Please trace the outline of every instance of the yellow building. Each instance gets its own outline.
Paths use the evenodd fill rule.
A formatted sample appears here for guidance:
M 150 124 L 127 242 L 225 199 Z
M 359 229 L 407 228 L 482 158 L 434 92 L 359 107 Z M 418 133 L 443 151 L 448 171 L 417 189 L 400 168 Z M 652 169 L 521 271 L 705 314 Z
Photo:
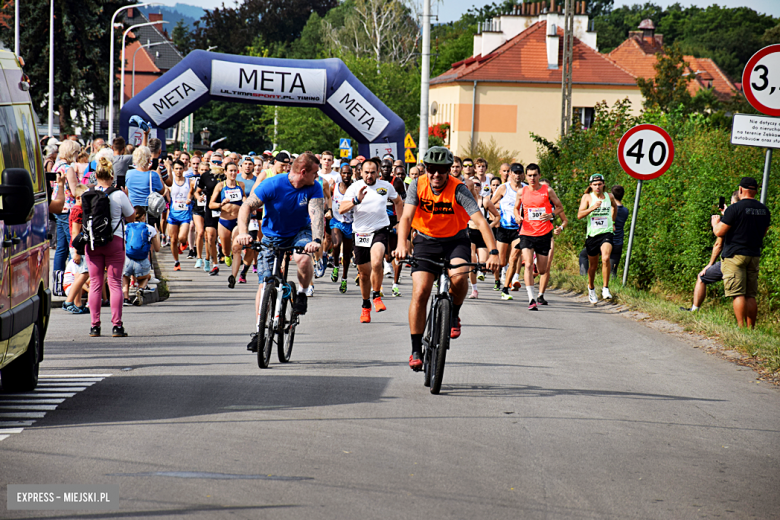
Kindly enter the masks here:
M 537 146 L 530 136 L 531 132 L 553 141 L 559 137 L 561 121 L 561 85 L 563 14 L 552 12 L 544 14 L 510 14 L 481 24 L 479 33 L 474 38 L 474 52 L 472 57 L 452 65 L 449 71 L 431 80 L 430 89 L 431 110 L 429 124 L 450 123 L 451 129 L 447 138 L 449 148 L 457 155 L 462 154 L 471 142 L 489 142 L 492 137 L 502 149 L 519 151 L 516 159 L 526 164 L 537 161 Z M 636 113 L 642 108 L 642 97 L 633 75 L 596 51 L 596 33 L 588 30 L 588 15 L 579 14 L 575 16 L 574 32 L 572 90 L 572 105 L 586 127 L 593 121 L 593 106 L 604 100 L 611 106 L 618 100 L 629 98 Z M 490 165 L 492 171 L 498 165 Z

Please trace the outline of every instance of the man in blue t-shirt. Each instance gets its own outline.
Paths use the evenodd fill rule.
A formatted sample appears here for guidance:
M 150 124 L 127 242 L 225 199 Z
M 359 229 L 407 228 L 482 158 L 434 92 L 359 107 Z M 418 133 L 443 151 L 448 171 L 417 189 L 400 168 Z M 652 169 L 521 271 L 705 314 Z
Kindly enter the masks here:
M 314 253 L 320 250 L 324 233 L 324 202 L 322 186 L 315 181 L 320 163 L 313 154 L 306 152 L 295 159 L 289 174 L 281 174 L 256 183 L 251 193 L 239 211 L 238 221 L 239 233 L 235 240 L 237 246 L 252 244 L 252 238 L 248 231 L 249 217 L 262 207 L 266 208 L 262 224 L 263 246 L 302 247 L 305 253 Z M 310 255 L 294 253 L 293 258 L 296 262 L 299 286 L 294 305 L 297 314 L 305 314 L 307 309 L 306 290 L 311 283 L 313 275 L 313 264 Z M 274 252 L 268 248 L 261 250 L 258 261 L 259 286 L 256 298 L 256 312 L 259 312 L 265 280 L 272 275 Z M 248 347 L 256 345 L 253 340 Z

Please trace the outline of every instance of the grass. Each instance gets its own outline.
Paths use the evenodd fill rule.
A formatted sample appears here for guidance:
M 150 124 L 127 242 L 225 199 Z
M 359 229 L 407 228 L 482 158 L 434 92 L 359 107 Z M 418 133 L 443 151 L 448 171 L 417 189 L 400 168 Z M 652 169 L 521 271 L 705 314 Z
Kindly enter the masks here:
M 717 340 L 724 346 L 744 353 L 754 358 L 759 365 L 773 373 L 780 373 L 780 324 L 762 322 L 762 317 L 759 313 L 757 327 L 752 330 L 737 327 L 730 300 L 725 298 L 721 301 L 708 297 L 701 309 L 694 313 L 680 310 L 680 307 L 689 307 L 692 296 L 693 282 L 689 291 L 684 293 L 664 291 L 657 289 L 648 291 L 629 286 L 622 286 L 622 277 L 609 282 L 614 302 L 625 305 L 633 310 L 645 313 L 656 319 L 661 319 L 681 325 L 685 330 L 695 332 Z M 551 286 L 586 294 L 587 290 L 587 276 L 579 276 L 579 267 L 577 261 L 577 252 L 557 248 L 551 275 Z M 594 285 L 598 288 L 602 286 L 600 268 Z

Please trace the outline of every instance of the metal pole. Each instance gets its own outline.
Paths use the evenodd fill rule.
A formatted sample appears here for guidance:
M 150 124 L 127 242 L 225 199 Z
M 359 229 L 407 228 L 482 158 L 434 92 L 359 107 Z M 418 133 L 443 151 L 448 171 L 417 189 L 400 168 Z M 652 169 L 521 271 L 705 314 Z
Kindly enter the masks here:
M 765 165 L 762 182 L 762 188 L 760 197 L 760 201 L 762 204 L 766 204 L 767 195 L 768 189 L 768 184 L 771 166 L 772 156 L 772 149 L 768 148 L 766 152 Z
M 561 124 L 561 136 L 567 135 L 570 129 L 572 116 L 572 81 L 573 59 L 573 25 L 574 11 L 573 0 L 565 0 L 563 50 L 562 57 L 563 61 L 562 74 L 562 101 Z
M 421 54 L 422 58 L 421 73 L 420 123 L 418 152 L 420 157 L 424 157 L 428 149 L 429 84 L 430 82 L 430 32 L 431 0 L 424 0 L 422 22 L 422 30 L 423 36 Z
M 638 179 L 634 206 L 630 230 L 630 234 L 629 239 L 626 257 L 622 282 L 624 286 L 626 286 L 629 269 L 630 260 L 636 223 L 643 181 Z
M 469 155 L 473 155 L 476 148 L 475 141 L 474 143 L 475 135 L 475 109 L 477 101 L 477 81 L 475 80 L 473 84 L 473 99 L 472 103 L 471 124 L 471 149 Z
M 155 43 L 149 43 L 145 45 L 140 46 L 134 51 L 132 63 L 132 78 L 131 83 L 132 81 L 131 97 L 135 97 L 135 69 L 136 71 L 135 63 L 137 52 L 142 48 L 147 48 L 163 44 L 168 42 L 157 42 Z
M 20 13 L 19 0 L 14 0 L 15 19 L 14 36 L 15 34 L 14 47 L 14 51 L 17 58 L 20 54 Z
M 50 0 L 50 27 L 49 56 L 49 80 L 48 127 L 48 135 L 53 137 L 53 116 L 54 112 L 53 108 L 54 102 L 54 58 L 53 54 L 54 40 L 54 0 Z
M 124 92 L 125 72 L 126 68 L 125 63 L 126 41 L 126 36 L 133 29 L 147 26 L 170 23 L 166 21 L 157 21 L 155 22 L 148 22 L 134 25 L 126 29 L 123 34 L 122 43 L 122 53 L 121 76 L 121 83 L 120 88 L 121 92 L 120 97 L 120 112 L 124 103 Z

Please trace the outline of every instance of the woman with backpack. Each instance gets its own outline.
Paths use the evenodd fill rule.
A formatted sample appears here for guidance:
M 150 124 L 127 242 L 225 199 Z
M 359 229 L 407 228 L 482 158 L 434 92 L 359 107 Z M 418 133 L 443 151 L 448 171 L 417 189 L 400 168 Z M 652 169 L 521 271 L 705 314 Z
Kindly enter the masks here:
M 101 321 L 100 317 L 104 277 L 107 273 L 110 296 L 111 318 L 113 326 L 112 337 L 123 337 L 127 336 L 123 326 L 122 317 L 123 303 L 122 278 L 125 259 L 124 222 L 129 223 L 135 221 L 135 211 L 126 194 L 112 185 L 114 181 L 112 162 L 103 156 L 98 163 L 96 173 L 97 185 L 82 195 L 83 224 L 87 262 L 90 280 L 89 303 L 91 322 L 90 337 L 97 337 L 101 336 Z

